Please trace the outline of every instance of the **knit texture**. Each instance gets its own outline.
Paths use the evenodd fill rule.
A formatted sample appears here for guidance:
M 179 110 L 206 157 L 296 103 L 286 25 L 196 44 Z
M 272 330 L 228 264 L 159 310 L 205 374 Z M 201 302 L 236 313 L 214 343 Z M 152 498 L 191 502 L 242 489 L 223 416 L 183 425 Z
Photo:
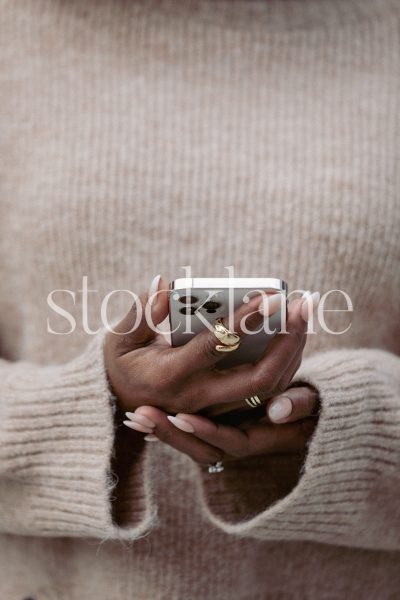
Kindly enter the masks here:
M 41 367 L 22 361 L 10 363 L 1 360 L 0 367 L 2 386 L 0 458 L 1 477 L 12 482 L 1 486 L 1 529 L 6 532 L 22 534 L 57 535 L 85 535 L 99 537 L 126 537 L 130 539 L 140 535 L 151 518 L 151 501 L 140 477 L 131 497 L 131 520 L 137 518 L 138 526 L 119 531 L 112 523 L 111 503 L 116 482 L 111 471 L 111 461 L 115 431 L 110 392 L 104 369 L 102 333 L 95 338 L 77 360 L 73 360 L 62 366 Z M 145 469 L 143 452 L 139 458 L 140 471 Z
M 6 599 L 149 600 L 395 598 L 399 595 L 400 507 L 400 358 L 399 197 L 400 3 L 396 0 L 151 1 L 133 2 L 102 0 L 0 0 L 0 531 L 0 597 Z M 354 304 L 351 327 L 344 335 L 330 335 L 319 327 L 308 339 L 304 361 L 295 379 L 315 385 L 321 397 L 321 418 L 305 453 L 264 456 L 227 464 L 223 473 L 212 475 L 183 455 L 160 443 L 144 444 L 140 434 L 125 432 L 131 467 L 116 476 L 116 448 L 121 432 L 116 428 L 104 364 L 100 304 L 105 295 L 115 289 L 142 292 L 158 272 L 171 280 L 184 275 L 183 265 L 192 265 L 193 276 L 226 276 L 225 266 L 234 265 L 235 275 L 285 278 L 290 289 L 345 290 Z M 78 327 L 68 336 L 47 331 L 68 332 L 70 323 L 48 307 L 47 296 L 54 289 L 56 302 L 72 314 Z M 132 301 L 128 292 L 110 298 L 109 319 L 122 317 Z M 326 324 L 336 332 L 349 326 L 349 313 L 326 313 Z M 87 316 L 83 311 L 82 276 L 90 287 Z M 346 307 L 331 296 L 326 308 Z

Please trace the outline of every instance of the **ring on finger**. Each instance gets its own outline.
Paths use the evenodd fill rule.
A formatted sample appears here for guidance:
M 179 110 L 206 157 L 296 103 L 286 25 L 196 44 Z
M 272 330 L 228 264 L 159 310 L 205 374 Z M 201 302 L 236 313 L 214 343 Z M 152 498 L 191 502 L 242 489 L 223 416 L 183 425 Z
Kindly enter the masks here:
M 218 461 L 214 463 L 210 463 L 208 466 L 208 472 L 212 474 L 213 473 L 219 473 L 223 471 L 224 469 L 223 465 L 221 461 Z
M 231 331 L 225 326 L 220 318 L 218 318 L 213 322 L 214 330 L 214 335 L 222 343 L 216 346 L 217 351 L 222 352 L 231 352 L 235 350 L 239 347 L 240 343 L 240 336 L 236 333 Z
M 246 403 L 249 407 L 253 408 L 257 408 L 262 405 L 262 401 L 259 397 L 258 395 L 255 395 L 244 399 Z

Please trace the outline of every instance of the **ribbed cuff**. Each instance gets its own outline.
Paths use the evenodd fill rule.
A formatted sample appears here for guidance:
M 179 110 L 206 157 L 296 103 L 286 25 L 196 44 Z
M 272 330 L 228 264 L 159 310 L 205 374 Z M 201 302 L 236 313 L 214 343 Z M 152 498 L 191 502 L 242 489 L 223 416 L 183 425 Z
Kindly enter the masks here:
M 295 380 L 307 382 L 319 391 L 321 402 L 321 411 L 317 428 L 309 444 L 305 462 L 299 474 L 299 481 L 286 496 L 247 521 L 233 522 L 213 510 L 214 500 L 207 489 L 204 477 L 200 477 L 203 506 L 208 518 L 218 527 L 229 533 L 269 540 L 305 540 L 367 548 L 400 549 L 400 515 L 397 498 L 400 487 L 399 468 L 400 464 L 399 359 L 386 352 L 370 350 L 346 350 L 322 353 L 305 360 Z
M 118 528 L 112 518 L 112 499 L 117 483 L 111 472 L 111 463 L 114 447 L 115 430 L 112 403 L 104 366 L 103 353 L 104 331 L 91 341 L 83 354 L 76 359 L 62 366 L 40 367 L 27 363 L 0 363 L 0 375 L 3 379 L 1 395 L 2 420 L 0 433 L 1 505 L 1 530 L 21 534 L 83 536 L 106 538 L 133 538 L 144 534 L 151 525 L 152 513 L 149 490 L 144 476 L 146 459 L 144 455 L 138 458 L 135 468 L 135 484 L 132 495 L 130 527 Z

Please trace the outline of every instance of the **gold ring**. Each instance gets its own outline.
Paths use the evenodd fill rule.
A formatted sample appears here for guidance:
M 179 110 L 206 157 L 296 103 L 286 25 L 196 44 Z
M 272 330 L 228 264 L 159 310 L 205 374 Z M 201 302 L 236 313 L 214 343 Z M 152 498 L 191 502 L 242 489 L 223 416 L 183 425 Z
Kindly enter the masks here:
M 214 322 L 214 332 L 216 336 L 221 343 L 226 346 L 234 346 L 240 342 L 240 336 L 236 333 L 232 332 L 228 329 L 224 325 L 221 318 L 217 318 Z
M 217 351 L 222 352 L 231 352 L 235 350 L 239 347 L 240 344 L 238 343 L 236 344 L 231 346 L 221 345 L 217 345 L 216 347 Z
M 256 408 L 262 404 L 262 402 L 258 395 L 255 395 L 248 398 L 245 398 L 245 402 L 252 408 Z
M 216 346 L 217 351 L 222 352 L 230 352 L 235 350 L 239 347 L 240 343 L 240 336 L 226 328 L 221 319 L 219 318 L 214 321 L 214 333 L 217 338 L 222 344 Z

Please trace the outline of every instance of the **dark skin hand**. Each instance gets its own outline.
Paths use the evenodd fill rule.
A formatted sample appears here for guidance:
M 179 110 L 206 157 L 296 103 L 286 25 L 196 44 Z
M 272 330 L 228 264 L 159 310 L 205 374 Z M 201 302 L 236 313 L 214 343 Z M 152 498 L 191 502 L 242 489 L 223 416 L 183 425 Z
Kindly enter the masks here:
M 236 424 L 227 424 L 226 419 L 211 420 L 203 416 L 177 413 L 178 422 L 171 422 L 165 412 L 150 406 L 142 406 L 134 413 L 144 416 L 153 422 L 155 426 L 151 431 L 158 439 L 191 457 L 194 461 L 205 464 L 221 461 L 226 462 L 264 454 L 303 451 L 315 428 L 318 405 L 318 396 L 315 390 L 308 386 L 288 388 L 284 394 L 270 400 L 267 405 L 256 410 L 260 416 L 253 417 L 253 412 L 237 413 L 238 418 Z M 286 417 L 278 421 L 273 421 L 269 415 L 269 409 L 274 401 L 284 398 L 292 407 L 291 413 Z M 185 425 L 185 430 L 180 429 L 182 420 Z
M 265 354 L 254 364 L 248 364 L 223 370 L 218 369 L 218 363 L 226 355 L 216 350 L 217 341 L 212 331 L 204 330 L 182 347 L 172 348 L 164 336 L 153 331 L 146 321 L 145 308 L 148 303 L 148 293 L 141 296 L 142 315 L 139 326 L 131 333 L 127 333 L 138 316 L 135 305 L 115 330 L 122 335 L 107 334 L 104 350 L 105 363 L 111 387 L 117 399 L 119 415 L 129 410 L 132 428 L 145 433 L 152 432 L 160 439 L 202 463 L 206 463 L 272 452 L 292 451 L 303 448 L 313 429 L 315 419 L 304 419 L 315 411 L 316 393 L 303 385 L 303 393 L 292 391 L 292 409 L 289 421 L 274 424 L 263 406 L 264 416 L 250 410 L 240 416 L 240 426 L 222 423 L 224 413 L 231 413 L 225 419 L 232 419 L 232 411 L 245 406 L 244 398 L 257 395 L 270 406 L 275 396 L 283 395 L 301 363 L 306 337 L 307 323 L 302 316 L 302 299 L 289 303 L 287 317 L 287 333 L 276 336 Z M 234 313 L 234 329 L 242 338 L 244 325 L 248 330 L 259 329 L 266 317 L 258 309 L 262 299 L 261 295 L 240 306 Z M 168 286 L 161 278 L 158 292 L 148 309 L 154 325 L 161 323 L 168 314 Z M 177 415 L 188 423 L 193 432 L 182 431 L 167 418 L 168 414 Z

